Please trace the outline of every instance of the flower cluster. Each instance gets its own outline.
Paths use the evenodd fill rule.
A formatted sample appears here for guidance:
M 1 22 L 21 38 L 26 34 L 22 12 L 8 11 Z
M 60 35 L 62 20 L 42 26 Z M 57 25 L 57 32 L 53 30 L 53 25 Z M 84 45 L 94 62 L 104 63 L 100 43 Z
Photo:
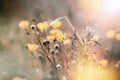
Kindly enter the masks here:
M 44 75 L 49 74 L 50 76 L 50 80 L 92 80 L 91 78 L 85 75 L 89 75 L 85 73 L 89 71 L 91 72 L 91 70 L 95 71 L 96 73 L 100 73 L 99 75 L 101 75 L 101 72 L 100 70 L 105 70 L 102 68 L 106 68 L 108 66 L 109 62 L 107 58 L 105 57 L 103 49 L 102 49 L 99 40 L 100 42 L 101 38 L 100 35 L 96 34 L 94 30 L 89 27 L 86 28 L 83 33 L 85 33 L 84 34 L 80 36 L 77 32 L 71 24 L 69 20 L 66 17 L 65 19 L 69 25 L 70 26 L 66 26 L 72 29 L 73 33 L 69 32 L 73 35 L 69 36 L 68 34 L 70 33 L 66 33 L 69 31 L 63 32 L 61 28 L 62 27 L 67 27 L 65 26 L 63 26 L 62 19 L 65 17 L 61 17 L 51 22 L 44 21 L 42 22 L 30 24 L 31 22 L 24 20 L 19 23 L 20 28 L 25 29 L 25 30 L 28 35 L 30 41 L 26 45 L 27 49 L 31 52 L 33 56 L 38 59 L 41 65 L 45 67 L 44 68 L 43 70 L 45 70 Z M 109 31 L 106 35 L 107 37 L 111 39 L 112 38 L 115 36 L 115 32 L 113 31 Z M 120 34 L 116 34 L 116 39 L 120 40 Z M 44 79 L 47 80 L 48 80 L 48 78 Z M 97 80 L 98 79 L 93 79 L 93 80 Z M 96 75 L 99 77 L 101 76 Z M 100 78 L 103 80 L 105 79 Z M 103 73 L 102 73 L 103 75 L 105 74 Z M 92 65 L 92 69 L 91 67 Z M 47 68 L 47 72 L 46 70 Z
M 47 61 L 50 63 L 46 65 L 51 65 L 48 67 L 50 67 L 48 71 L 51 69 L 54 74 L 53 76 L 51 73 L 51 71 L 50 71 L 50 75 L 55 78 L 55 79 L 65 77 L 63 78 L 68 78 L 73 74 L 69 74 L 69 69 L 66 68 L 71 67 L 69 66 L 73 65 L 72 61 L 74 58 L 73 54 L 74 55 L 75 55 L 74 52 L 75 54 L 73 47 L 77 47 L 75 46 L 76 42 L 73 41 L 73 39 L 66 35 L 69 33 L 64 32 L 61 30 L 62 24 L 63 23 L 59 20 L 58 20 L 50 23 L 46 21 L 45 21 L 37 23 L 31 24 L 30 26 L 30 22 L 25 20 L 19 23 L 20 28 L 25 29 L 26 33 L 30 35 L 28 35 L 30 39 L 30 41 L 31 43 L 26 44 L 26 47 L 29 48 L 27 49 L 33 53 L 33 54 L 37 52 L 38 53 L 37 56 L 35 55 L 38 59 L 41 59 L 41 57 L 45 59 L 47 64 Z M 63 70 L 65 74 L 62 74 L 61 71 L 63 72 Z M 56 75 L 58 75 L 58 74 L 62 76 L 62 77 Z M 68 60 L 70 61 L 69 63 Z M 50 24 L 52 23 L 52 25 Z M 70 60 L 68 59 L 72 59 Z M 64 70 L 65 69 L 67 70 Z

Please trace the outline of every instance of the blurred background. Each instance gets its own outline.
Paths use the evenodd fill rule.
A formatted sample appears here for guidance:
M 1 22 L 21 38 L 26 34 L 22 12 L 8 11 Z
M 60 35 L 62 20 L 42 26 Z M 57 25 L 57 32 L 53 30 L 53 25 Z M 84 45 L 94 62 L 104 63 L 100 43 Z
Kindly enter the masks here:
M 116 35 L 120 33 L 120 6 L 120 1 L 118 0 L 0 0 L 0 80 L 9 80 L 16 76 L 20 76 L 21 77 L 26 78 L 29 80 L 37 80 L 41 78 L 40 75 L 42 70 L 37 69 L 37 68 L 41 67 L 36 65 L 39 63 L 33 63 L 35 59 L 29 53 L 24 46 L 25 46 L 26 40 L 26 36 L 22 30 L 21 29 L 20 30 L 18 25 L 19 21 L 26 19 L 31 21 L 33 20 L 40 21 L 49 20 L 53 20 L 59 17 L 63 16 L 67 16 L 78 31 L 80 33 L 83 28 L 87 26 L 90 26 L 94 28 L 97 34 L 99 34 L 101 38 L 101 43 L 103 44 L 103 48 L 109 50 L 109 54 L 112 59 L 115 60 L 120 60 L 120 36 L 116 37 Z M 108 36 L 106 36 L 106 35 L 108 31 Z M 111 31 L 112 30 L 111 34 L 109 31 Z M 111 37 L 113 38 L 109 37 L 110 36 L 113 36 Z

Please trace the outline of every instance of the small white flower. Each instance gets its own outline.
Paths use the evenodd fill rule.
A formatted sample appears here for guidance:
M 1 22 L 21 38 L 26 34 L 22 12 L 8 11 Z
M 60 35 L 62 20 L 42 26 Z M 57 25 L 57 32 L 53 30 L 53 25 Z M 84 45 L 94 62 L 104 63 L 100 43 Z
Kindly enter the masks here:
M 56 65 L 57 69 L 61 69 L 63 67 L 59 64 Z
M 31 29 L 33 30 L 37 28 L 36 27 L 35 25 L 31 25 Z

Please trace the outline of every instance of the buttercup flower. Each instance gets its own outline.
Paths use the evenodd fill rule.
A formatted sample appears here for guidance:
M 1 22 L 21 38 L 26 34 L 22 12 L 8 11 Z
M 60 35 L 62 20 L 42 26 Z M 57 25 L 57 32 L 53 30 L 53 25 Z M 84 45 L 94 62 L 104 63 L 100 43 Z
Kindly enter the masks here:
M 27 44 L 27 48 L 32 52 L 37 50 L 38 49 L 38 45 L 34 44 Z
M 56 37 L 52 35 L 48 35 L 47 38 L 49 41 L 53 41 L 55 38 Z
M 22 29 L 28 28 L 29 24 L 29 21 L 25 20 L 24 20 L 19 23 L 19 27 Z
M 47 29 L 48 25 L 48 23 L 46 22 L 41 23 L 41 22 L 37 24 L 37 26 L 41 31 L 45 31 Z
M 61 21 L 56 21 L 58 22 L 55 22 L 52 26 L 53 29 L 57 29 L 58 28 L 62 25 Z
M 66 39 L 67 35 L 65 32 L 64 34 L 60 33 L 62 34 L 57 34 L 56 37 L 57 41 L 61 42 Z
M 63 32 L 57 29 L 52 29 L 49 33 L 52 35 L 56 36 L 57 34 L 61 34 Z

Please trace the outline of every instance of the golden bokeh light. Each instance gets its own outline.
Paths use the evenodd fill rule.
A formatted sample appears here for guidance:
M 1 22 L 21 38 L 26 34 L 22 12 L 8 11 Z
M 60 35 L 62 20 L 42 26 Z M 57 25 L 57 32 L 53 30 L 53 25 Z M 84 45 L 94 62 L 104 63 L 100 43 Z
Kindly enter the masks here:
M 116 35 L 116 39 L 120 41 L 120 33 L 119 33 L 117 34 Z
M 116 32 L 113 30 L 111 30 L 106 33 L 106 37 L 109 39 L 113 39 L 115 36 Z

